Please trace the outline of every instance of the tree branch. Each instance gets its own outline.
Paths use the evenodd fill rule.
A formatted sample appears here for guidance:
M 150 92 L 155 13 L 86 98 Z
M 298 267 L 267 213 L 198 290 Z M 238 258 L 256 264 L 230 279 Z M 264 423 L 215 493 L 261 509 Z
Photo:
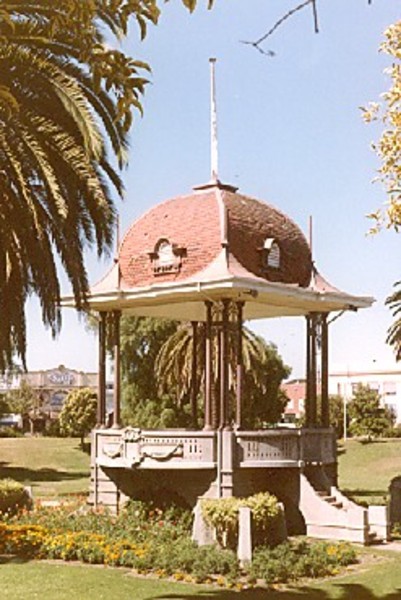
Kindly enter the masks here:
M 309 5 L 312 6 L 314 29 L 315 33 L 319 33 L 319 27 L 317 5 L 317 0 L 305 0 L 305 1 L 297 5 L 281 17 L 265 34 L 255 41 L 247 41 L 241 40 L 240 43 L 252 46 L 262 54 L 271 57 L 275 56 L 275 52 L 271 50 L 264 50 L 260 45 L 268 38 L 284 23 L 295 14 Z M 372 0 L 368 0 L 368 4 L 372 5 Z

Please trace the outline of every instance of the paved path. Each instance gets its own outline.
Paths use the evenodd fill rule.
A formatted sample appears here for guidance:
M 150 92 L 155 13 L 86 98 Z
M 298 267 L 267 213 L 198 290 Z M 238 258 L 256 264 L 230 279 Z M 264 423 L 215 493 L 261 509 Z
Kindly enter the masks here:
M 401 541 L 396 540 L 398 541 L 391 541 L 386 543 L 375 545 L 370 546 L 371 548 L 376 547 L 381 550 L 385 550 L 401 552 Z

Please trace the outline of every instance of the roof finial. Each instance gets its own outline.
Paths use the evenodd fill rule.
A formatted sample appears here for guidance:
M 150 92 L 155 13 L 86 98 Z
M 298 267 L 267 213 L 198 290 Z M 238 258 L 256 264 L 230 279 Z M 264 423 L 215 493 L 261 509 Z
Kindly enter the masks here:
M 115 223 L 116 230 L 115 253 L 115 261 L 118 262 L 119 253 L 121 240 L 120 239 L 120 217 L 117 213 Z
M 120 289 L 121 277 L 119 262 L 120 240 L 120 217 L 117 213 L 116 218 L 116 234 L 115 251 L 114 262 L 117 267 L 117 289 Z
M 216 58 L 210 58 L 209 61 L 210 65 L 211 93 L 211 178 L 212 182 L 218 182 L 218 147 L 217 124 L 216 94 L 215 85 L 215 68 Z

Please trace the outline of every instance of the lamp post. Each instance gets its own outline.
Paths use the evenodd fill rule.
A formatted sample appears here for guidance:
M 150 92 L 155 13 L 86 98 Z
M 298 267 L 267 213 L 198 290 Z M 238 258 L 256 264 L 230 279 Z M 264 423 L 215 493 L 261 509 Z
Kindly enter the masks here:
M 344 442 L 345 444 L 347 440 L 347 396 L 345 393 L 344 397 L 344 401 L 343 420 L 344 418 L 343 425 L 344 432 L 343 436 Z
M 350 381 L 349 374 L 349 365 L 347 365 L 346 382 L 345 386 L 344 401 L 343 420 L 344 418 L 343 425 L 344 433 L 343 438 L 345 444 L 347 441 L 347 406 L 349 390 Z

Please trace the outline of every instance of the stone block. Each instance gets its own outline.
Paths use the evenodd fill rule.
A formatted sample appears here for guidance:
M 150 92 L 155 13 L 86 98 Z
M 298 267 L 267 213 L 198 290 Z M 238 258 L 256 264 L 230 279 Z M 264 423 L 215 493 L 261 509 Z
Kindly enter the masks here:
M 192 538 L 199 546 L 210 545 L 215 543 L 215 539 L 213 530 L 205 521 L 202 514 L 201 503 L 201 499 L 198 499 L 198 501 L 194 509 L 193 508 L 194 518 L 192 532 Z
M 379 540 L 388 541 L 390 534 L 390 528 L 389 511 L 387 506 L 382 506 L 378 505 L 374 506 L 369 506 L 368 510 L 369 532 L 376 535 Z
M 237 557 L 242 567 L 247 563 L 251 562 L 252 558 L 252 518 L 251 509 L 248 507 L 239 507 L 238 528 L 238 538 Z

